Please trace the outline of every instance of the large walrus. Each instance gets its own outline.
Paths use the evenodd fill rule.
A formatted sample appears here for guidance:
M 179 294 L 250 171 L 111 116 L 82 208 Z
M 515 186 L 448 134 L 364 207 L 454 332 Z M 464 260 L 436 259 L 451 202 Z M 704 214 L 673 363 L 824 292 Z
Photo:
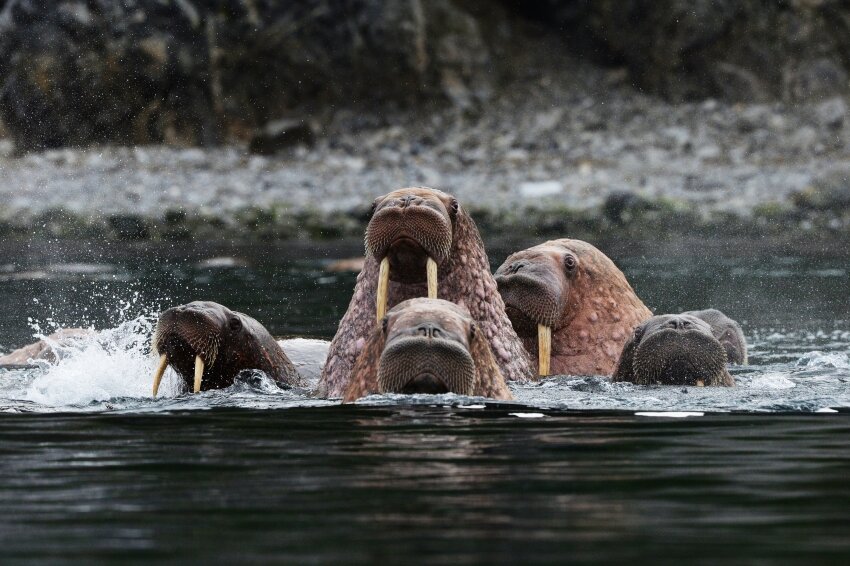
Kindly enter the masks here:
M 482 241 L 473 220 L 451 195 L 430 188 L 405 188 L 376 199 L 365 237 L 366 258 L 347 311 L 331 344 L 329 356 L 320 381 L 319 393 L 332 397 L 345 395 L 354 365 L 367 340 L 388 309 L 405 300 L 418 297 L 442 298 L 467 308 L 489 345 L 503 375 L 508 381 L 533 377 L 530 361 L 506 314 L 489 266 Z
M 714 309 L 700 311 L 691 311 L 676 315 L 657 315 L 636 327 L 631 338 L 624 347 L 613 377 L 614 381 L 626 381 L 643 385 L 657 384 L 672 385 L 711 386 L 715 385 L 730 386 L 736 384 L 727 369 L 727 363 L 747 364 L 747 349 L 743 334 L 738 323 Z
M 635 326 L 653 315 L 637 296 L 623 274 L 609 258 L 591 244 L 580 240 L 561 239 L 551 241 L 511 254 L 496 271 L 495 278 L 513 326 L 537 364 L 539 375 L 559 374 L 576 375 L 611 375 L 624 345 Z
M 405 301 L 392 308 L 378 327 L 373 329 L 354 367 L 344 400 L 349 402 L 372 393 L 454 393 L 510 400 L 512 396 L 490 350 L 490 346 L 466 308 L 440 299 L 417 298 Z
M 288 386 L 300 386 L 305 384 L 284 351 L 263 325 L 247 315 L 233 311 L 218 303 L 207 301 L 197 301 L 168 309 L 160 315 L 152 342 L 152 347 L 161 357 L 154 376 L 153 395 L 156 396 L 161 379 L 167 367 L 171 366 L 194 392 L 231 386 L 237 374 L 245 370 L 260 370 L 279 383 Z

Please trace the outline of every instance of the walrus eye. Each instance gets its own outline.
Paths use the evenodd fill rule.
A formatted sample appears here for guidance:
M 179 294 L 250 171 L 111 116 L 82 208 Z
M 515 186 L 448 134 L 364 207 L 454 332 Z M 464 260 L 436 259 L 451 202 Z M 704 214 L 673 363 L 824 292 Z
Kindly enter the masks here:
M 230 329 L 233 331 L 239 330 L 242 326 L 240 319 L 236 317 L 232 317 L 231 319 L 230 317 L 228 324 Z
M 470 326 L 470 332 L 469 337 L 470 341 L 474 340 L 477 330 L 477 325 L 473 322 Z
M 576 259 L 571 255 L 565 255 L 564 261 L 565 269 L 569 272 L 574 271 L 577 265 Z
M 455 199 L 453 198 L 450 204 L 449 208 L 450 212 L 453 216 L 457 214 L 459 210 L 459 202 Z
M 388 317 L 385 316 L 382 320 L 381 324 L 382 331 L 385 335 L 387 330 L 388 324 Z

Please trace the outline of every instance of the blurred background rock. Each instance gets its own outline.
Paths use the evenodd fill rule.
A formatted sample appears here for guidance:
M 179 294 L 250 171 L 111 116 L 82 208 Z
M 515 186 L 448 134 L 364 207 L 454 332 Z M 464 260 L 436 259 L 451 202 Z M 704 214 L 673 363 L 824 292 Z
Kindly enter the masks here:
M 850 72 L 850 3 L 838 0 L 499 0 L 372 0 L 279 2 L 268 0 L 0 0 L 0 135 L 11 138 L 16 153 L 94 146 L 238 147 L 273 161 L 231 160 L 231 168 L 271 170 L 264 182 L 283 185 L 284 192 L 258 190 L 248 178 L 211 188 L 207 199 L 184 196 L 201 192 L 192 179 L 176 181 L 179 190 L 157 201 L 131 194 L 165 190 L 161 181 L 130 187 L 117 176 L 110 181 L 122 198 L 103 209 L 151 215 L 157 205 L 205 215 L 204 207 L 223 202 L 230 221 L 251 206 L 310 215 L 347 212 L 359 230 L 358 204 L 400 183 L 422 182 L 457 192 L 481 211 L 481 224 L 499 226 L 518 222 L 510 213 L 520 203 L 556 205 L 563 218 L 576 216 L 622 228 L 638 218 L 689 215 L 689 220 L 713 225 L 731 215 L 771 223 L 823 212 L 810 198 L 824 183 L 841 193 L 848 183 L 818 180 L 823 166 L 846 159 L 846 101 Z M 38 157 L 4 166 L 34 203 L 6 203 L 5 218 L 62 207 L 75 213 L 74 190 L 83 196 L 101 171 L 85 151 L 78 154 L 44 154 L 48 164 L 76 167 L 78 184 L 58 203 L 37 192 L 53 178 L 26 185 L 32 169 L 46 169 Z M 129 159 L 107 148 L 103 158 L 149 174 L 181 167 L 187 155 L 158 151 Z M 310 176 L 336 200 L 336 206 L 309 207 Z M 534 216 L 532 231 L 558 231 L 567 221 Z M 843 230 L 850 222 L 843 211 L 813 222 Z M 213 151 L 195 155 L 194 168 L 226 159 Z M 0 157 L 13 151 L 8 143 L 0 148 Z

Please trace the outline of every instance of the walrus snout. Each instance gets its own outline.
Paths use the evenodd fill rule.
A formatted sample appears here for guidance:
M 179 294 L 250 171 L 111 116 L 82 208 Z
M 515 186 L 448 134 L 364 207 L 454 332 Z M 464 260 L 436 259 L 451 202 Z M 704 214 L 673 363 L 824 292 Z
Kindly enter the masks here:
M 714 336 L 711 327 L 703 321 L 687 315 L 662 315 L 650 320 L 644 327 L 639 343 L 634 351 L 632 364 L 634 383 L 646 384 L 702 386 L 732 385 L 734 382 L 726 369 L 727 361 L 726 350 Z
M 475 331 L 472 321 L 453 306 L 443 305 L 442 301 L 421 301 L 414 306 L 391 313 L 386 326 L 386 342 L 380 357 L 377 380 L 379 391 L 402 393 L 443 393 L 450 392 L 469 395 L 473 391 L 476 367 L 470 349 L 471 340 Z
M 378 374 L 378 385 L 379 391 L 390 393 L 424 393 L 433 394 L 450 392 L 466 395 L 472 395 L 475 377 L 475 365 L 468 348 L 455 339 L 449 338 L 433 338 L 418 334 L 397 339 L 387 344 L 380 359 Z

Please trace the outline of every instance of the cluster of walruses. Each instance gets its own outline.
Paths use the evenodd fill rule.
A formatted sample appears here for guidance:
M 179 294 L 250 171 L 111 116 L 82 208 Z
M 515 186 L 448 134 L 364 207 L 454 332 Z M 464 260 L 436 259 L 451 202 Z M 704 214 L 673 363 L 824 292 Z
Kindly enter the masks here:
M 581 240 L 556 239 L 512 254 L 493 274 L 476 224 L 454 196 L 428 188 L 404 188 L 376 199 L 365 236 L 366 258 L 349 305 L 329 346 L 318 382 L 318 395 L 352 401 L 372 393 L 452 393 L 511 400 L 507 382 L 529 380 L 548 375 L 603 375 L 641 385 L 735 385 L 726 365 L 747 363 L 746 343 L 739 325 L 716 309 L 655 316 L 642 302 L 617 266 L 597 248 Z M 166 368 L 171 366 L 193 391 L 228 387 L 243 370 L 260 370 L 284 386 L 305 386 L 307 382 L 285 352 L 286 342 L 279 342 L 255 319 L 212 302 L 193 302 L 161 313 L 151 345 L 160 358 L 152 383 L 155 396 Z

